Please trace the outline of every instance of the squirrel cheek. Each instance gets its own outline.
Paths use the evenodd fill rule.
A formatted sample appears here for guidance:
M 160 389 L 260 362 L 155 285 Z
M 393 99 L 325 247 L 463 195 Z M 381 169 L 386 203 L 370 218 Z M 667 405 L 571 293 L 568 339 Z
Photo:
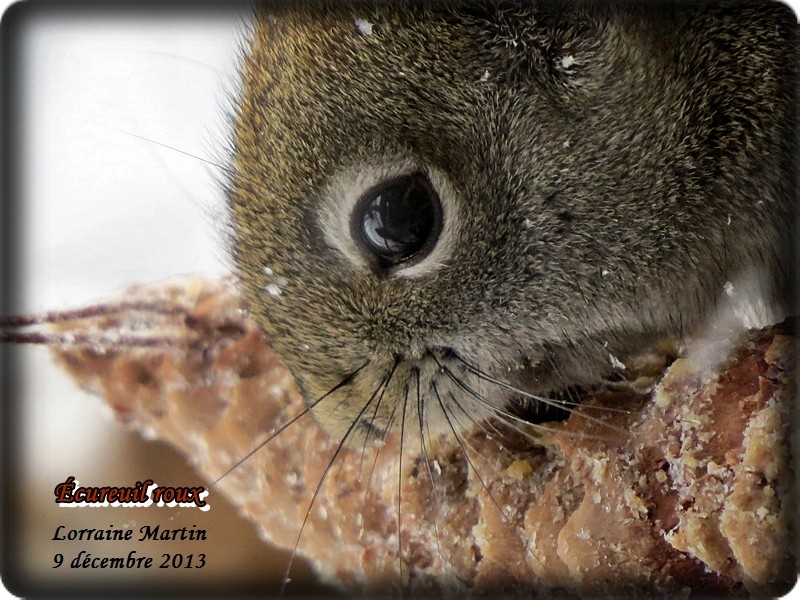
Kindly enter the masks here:
M 322 378 L 306 377 L 302 387 L 304 401 L 320 427 L 333 438 L 346 445 L 374 443 L 382 439 L 389 426 L 393 409 L 398 401 L 395 390 L 386 390 L 385 380 L 376 384 L 370 382 L 374 379 L 368 375 L 363 379 L 358 379 L 357 376 L 324 378 L 325 384 Z M 338 383 L 331 386 L 330 382 L 337 379 Z

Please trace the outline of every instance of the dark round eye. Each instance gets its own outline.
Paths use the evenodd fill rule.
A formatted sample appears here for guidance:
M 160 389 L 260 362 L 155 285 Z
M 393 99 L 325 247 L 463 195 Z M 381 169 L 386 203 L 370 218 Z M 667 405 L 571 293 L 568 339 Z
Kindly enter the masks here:
M 438 196 L 425 176 L 420 173 L 398 178 L 370 190 L 359 201 L 353 214 L 352 230 L 354 236 L 381 267 L 390 267 L 414 257 L 419 257 L 431 250 L 442 229 L 442 211 Z

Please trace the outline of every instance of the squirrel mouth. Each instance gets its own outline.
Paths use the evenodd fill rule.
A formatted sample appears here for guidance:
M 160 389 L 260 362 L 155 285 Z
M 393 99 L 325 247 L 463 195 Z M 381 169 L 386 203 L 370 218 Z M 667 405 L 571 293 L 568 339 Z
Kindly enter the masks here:
M 416 436 L 436 437 L 442 434 L 453 435 L 458 439 L 477 428 L 494 427 L 493 423 L 502 423 L 521 431 L 527 431 L 527 427 L 567 420 L 591 388 L 575 384 L 568 386 L 546 386 L 542 383 L 559 383 L 552 376 L 548 379 L 533 377 L 542 367 L 542 361 L 507 370 L 484 354 L 464 354 L 461 349 L 449 346 L 425 348 L 419 357 L 400 354 L 385 356 L 380 360 L 372 358 L 340 380 L 329 392 L 306 404 L 329 432 L 357 446 L 364 446 L 370 442 L 381 444 L 391 431 L 416 431 Z
M 517 395 L 513 397 L 507 410 L 521 419 L 532 424 L 552 423 L 566 421 L 575 409 L 587 395 L 589 390 L 580 386 L 573 386 L 559 390 L 555 390 L 541 395 L 549 401 L 545 402 Z
M 516 418 L 534 425 L 544 423 L 566 421 L 573 410 L 587 394 L 588 389 L 582 386 L 554 387 L 543 392 L 541 386 L 531 386 L 528 376 L 539 369 L 530 359 L 526 359 L 527 366 L 517 372 L 506 381 L 502 376 L 496 378 L 466 361 L 452 347 L 442 350 L 443 357 L 463 363 L 468 371 L 480 378 L 491 382 L 510 392 L 505 410 Z

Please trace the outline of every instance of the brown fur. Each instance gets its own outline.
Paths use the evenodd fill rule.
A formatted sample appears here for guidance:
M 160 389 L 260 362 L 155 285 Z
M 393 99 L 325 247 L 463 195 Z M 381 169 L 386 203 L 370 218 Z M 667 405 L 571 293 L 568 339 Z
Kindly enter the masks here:
M 477 418 L 488 413 L 486 407 L 442 373 L 426 351 L 432 351 L 468 386 L 481 389 L 501 408 L 508 394 L 485 385 L 442 351 L 447 348 L 488 372 L 542 394 L 571 384 L 591 384 L 610 371 L 609 354 L 623 359 L 662 338 L 687 334 L 712 311 L 726 283 L 748 268 L 768 274 L 777 296 L 786 298 L 792 255 L 795 55 L 793 14 L 782 4 L 684 5 L 535 4 L 500 1 L 464 4 L 315 2 L 258 7 L 249 53 L 244 60 L 234 135 L 233 176 L 229 183 L 236 261 L 256 319 L 296 376 L 309 404 L 365 364 L 354 378 L 314 410 L 323 425 L 341 438 L 355 420 L 366 430 L 383 430 L 406 398 L 409 416 L 416 413 L 418 384 L 425 414 L 440 412 L 432 383 Z M 457 247 L 443 268 L 418 279 L 384 278 L 357 269 L 326 243 L 319 229 L 319 212 L 326 183 L 343 169 L 405 155 L 446 175 L 454 191 L 461 227 Z M 360 17 L 374 24 L 372 35 L 360 35 L 354 23 Z M 470 427 L 470 420 L 450 404 L 455 426 Z M 278 277 L 282 295 L 270 296 L 263 288 Z M 379 386 L 399 361 L 378 406 Z

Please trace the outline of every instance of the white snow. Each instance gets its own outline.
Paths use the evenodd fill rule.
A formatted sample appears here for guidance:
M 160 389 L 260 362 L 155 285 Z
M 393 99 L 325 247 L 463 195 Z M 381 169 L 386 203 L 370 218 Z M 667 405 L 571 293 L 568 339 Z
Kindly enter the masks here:
M 360 18 L 355 20 L 355 25 L 358 33 L 364 36 L 368 36 L 372 35 L 373 31 L 373 24 L 369 21 L 365 19 Z

